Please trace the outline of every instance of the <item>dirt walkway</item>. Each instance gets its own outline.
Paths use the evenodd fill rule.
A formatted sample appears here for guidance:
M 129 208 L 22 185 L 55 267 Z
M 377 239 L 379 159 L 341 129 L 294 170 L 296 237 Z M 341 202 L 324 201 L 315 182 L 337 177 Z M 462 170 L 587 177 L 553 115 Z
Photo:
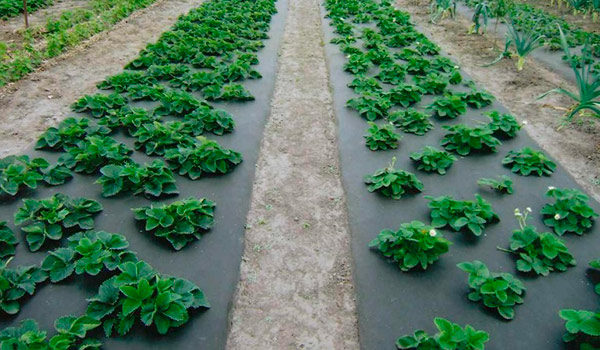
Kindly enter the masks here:
M 138 52 L 148 43 L 157 40 L 161 33 L 169 28 L 180 15 L 199 5 L 203 1 L 195 0 L 171 0 L 160 2 L 138 12 L 118 24 L 111 30 L 96 36 L 78 48 L 42 66 L 41 70 L 32 74 L 18 82 L 0 90 L 0 157 L 18 153 L 31 144 L 48 127 L 56 124 L 61 120 L 67 117 L 70 111 L 69 105 L 82 95 L 96 91 L 95 85 L 108 75 L 120 72 L 125 64 L 137 56 Z
M 539 95 L 557 86 L 561 86 L 576 92 L 574 87 L 559 76 L 533 60 L 528 60 L 523 71 L 517 72 L 514 61 L 504 60 L 490 67 L 480 67 L 486 63 L 491 62 L 499 53 L 504 43 L 499 39 L 495 46 L 492 39 L 486 36 L 466 34 L 471 22 L 460 16 L 453 20 L 445 20 L 437 26 L 428 22 L 426 0 L 398 1 L 398 7 L 410 13 L 414 21 L 426 35 L 436 43 L 471 76 L 473 80 L 488 90 L 519 119 L 527 122 L 525 129 L 540 146 L 564 166 L 580 185 L 592 194 L 596 200 L 600 200 L 600 137 L 600 127 L 592 120 L 582 120 L 557 131 L 562 119 L 563 112 L 549 106 L 569 107 L 571 100 L 554 95 L 542 100 L 535 100 Z
M 290 0 L 284 40 L 280 53 L 280 64 L 272 106 L 272 112 L 266 127 L 258 163 L 245 241 L 245 248 L 238 291 L 231 314 L 231 330 L 228 340 L 228 349 L 358 349 L 358 338 L 351 264 L 350 237 L 347 226 L 346 207 L 340 176 L 335 124 L 324 53 L 318 0 Z

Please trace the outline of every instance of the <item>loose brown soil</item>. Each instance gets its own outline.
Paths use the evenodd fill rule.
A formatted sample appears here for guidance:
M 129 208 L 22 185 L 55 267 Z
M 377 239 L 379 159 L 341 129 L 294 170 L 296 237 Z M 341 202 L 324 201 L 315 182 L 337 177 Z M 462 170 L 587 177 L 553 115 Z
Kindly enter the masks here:
M 564 112 L 556 108 L 568 107 L 571 101 L 561 96 L 554 95 L 541 100 L 535 99 L 542 93 L 559 86 L 575 91 L 574 87 L 559 76 L 533 60 L 528 60 L 524 71 L 516 72 L 515 61 L 504 60 L 490 67 L 481 67 L 486 63 L 491 62 L 501 50 L 502 41 L 486 36 L 466 34 L 471 22 L 459 15 L 455 20 L 445 20 L 437 25 L 428 22 L 427 1 L 421 0 L 402 0 L 397 3 L 400 8 L 410 13 L 415 22 L 425 34 L 440 46 L 478 84 L 488 90 L 521 121 L 528 121 L 524 129 L 540 144 L 540 146 L 564 166 L 580 185 L 592 194 L 596 200 L 600 200 L 600 127 L 592 120 L 582 120 L 557 130 L 561 123 Z
M 96 91 L 95 85 L 109 75 L 119 73 L 125 64 L 136 57 L 139 51 L 148 43 L 154 41 L 175 22 L 178 16 L 199 5 L 202 1 L 194 0 L 161 0 L 147 8 L 136 12 L 118 24 L 110 31 L 98 34 L 77 48 L 66 54 L 43 64 L 38 71 L 19 81 L 0 89 L 0 157 L 21 152 L 38 138 L 42 132 L 69 116 L 71 103 L 84 94 Z
M 271 114 L 267 124 L 258 162 L 245 240 L 245 249 L 241 267 L 241 278 L 231 315 L 231 330 L 228 340 L 228 349 L 358 349 L 357 324 L 352 276 L 350 242 L 343 189 L 341 185 L 335 123 L 324 52 L 318 0 L 290 0 Z
M 574 15 L 572 8 L 566 6 L 563 2 L 560 8 L 556 5 L 556 0 L 552 6 L 548 0 L 527 0 L 519 2 L 528 4 L 545 11 L 546 12 L 555 16 L 560 17 L 569 23 L 589 32 L 600 33 L 600 20 L 592 21 L 591 15 L 587 15 L 584 17 L 581 13 Z

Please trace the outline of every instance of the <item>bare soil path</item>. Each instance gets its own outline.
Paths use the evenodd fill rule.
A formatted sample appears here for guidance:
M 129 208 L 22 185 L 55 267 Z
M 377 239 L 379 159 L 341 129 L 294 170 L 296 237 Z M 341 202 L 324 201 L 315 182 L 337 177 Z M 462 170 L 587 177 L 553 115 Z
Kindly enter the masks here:
M 174 23 L 178 16 L 187 12 L 203 1 L 197 0 L 162 0 L 145 9 L 136 12 L 126 19 L 114 26 L 112 30 L 97 35 L 79 47 L 64 55 L 43 64 L 40 70 L 17 82 L 0 89 L 0 157 L 18 153 L 34 142 L 45 129 L 56 124 L 70 114 L 69 105 L 82 95 L 96 91 L 95 85 L 109 75 L 118 73 L 127 62 L 131 61 L 146 44 L 157 40 L 161 33 L 166 30 Z
M 350 234 L 347 226 L 346 207 L 340 175 L 335 121 L 324 53 L 319 6 L 319 0 L 290 0 L 283 44 L 280 51 L 279 67 L 270 117 L 267 123 L 259 157 L 248 220 L 238 291 L 231 314 L 231 329 L 228 340 L 228 349 L 358 349 L 358 340 L 350 246 Z
M 563 165 L 581 186 L 593 195 L 596 200 L 600 200 L 600 126 L 596 122 L 589 120 L 582 120 L 558 130 L 564 112 L 553 107 L 568 107 L 572 101 L 554 94 L 542 100 L 535 99 L 543 93 L 560 85 L 574 92 L 576 87 L 534 60 L 528 60 L 523 71 L 517 72 L 514 61 L 504 60 L 490 67 L 482 67 L 483 64 L 490 62 L 497 56 L 503 43 L 500 39 L 494 43 L 492 37 L 466 34 L 471 22 L 459 15 L 455 20 L 445 20 L 437 25 L 429 23 L 426 0 L 402 0 L 397 3 L 398 7 L 410 13 L 419 28 L 444 50 L 477 83 L 489 90 L 517 118 L 528 123 L 524 128 L 532 138 L 546 151 Z

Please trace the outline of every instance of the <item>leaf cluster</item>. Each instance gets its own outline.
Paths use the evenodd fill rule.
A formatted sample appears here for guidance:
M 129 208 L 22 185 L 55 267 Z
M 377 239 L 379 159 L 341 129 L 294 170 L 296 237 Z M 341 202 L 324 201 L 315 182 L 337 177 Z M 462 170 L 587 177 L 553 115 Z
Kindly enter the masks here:
M 499 221 L 499 216 L 494 212 L 490 203 L 483 199 L 480 195 L 476 194 L 474 201 L 464 201 L 456 200 L 450 196 L 442 196 L 436 198 L 429 196 L 424 197 L 430 201 L 428 205 L 430 209 L 431 225 L 437 228 L 449 227 L 455 231 L 459 231 L 464 230 L 471 233 L 476 236 L 480 236 L 486 226 L 494 222 Z
M 589 197 L 577 189 L 555 188 L 550 188 L 546 193 L 547 197 L 554 199 L 554 203 L 548 203 L 542 208 L 541 213 L 543 216 L 544 224 L 549 227 L 553 228 L 555 233 L 561 236 L 566 233 L 573 233 L 578 235 L 582 235 L 592 227 L 594 220 L 598 215 L 588 203 Z
M 440 150 L 430 146 L 425 146 L 421 152 L 412 152 L 409 157 L 416 163 L 417 169 L 427 172 L 436 172 L 443 176 L 452 165 L 456 159 L 456 157 L 446 151 Z

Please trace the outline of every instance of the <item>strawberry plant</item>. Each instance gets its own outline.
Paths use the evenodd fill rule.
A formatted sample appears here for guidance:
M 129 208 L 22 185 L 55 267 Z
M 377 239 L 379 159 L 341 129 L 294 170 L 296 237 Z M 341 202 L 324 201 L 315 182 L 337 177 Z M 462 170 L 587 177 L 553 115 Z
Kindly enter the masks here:
M 130 86 L 127 93 L 127 97 L 134 101 L 158 101 L 162 99 L 166 90 L 162 85 L 158 84 L 140 84 Z
M 133 209 L 136 220 L 143 221 L 145 231 L 169 242 L 175 250 L 180 250 L 192 241 L 200 239 L 202 234 L 212 228 L 214 221 L 214 215 L 215 203 L 206 199 L 198 199 L 189 198 L 185 200 L 179 201 L 158 207 L 151 206 Z
M 218 68 L 216 72 L 224 81 L 228 82 L 232 82 L 239 81 L 247 79 L 259 79 L 263 77 L 258 71 L 254 70 L 250 64 L 242 60 L 237 60 L 227 65 L 223 65 Z
M 481 91 L 474 89 L 469 92 L 462 95 L 462 98 L 466 103 L 470 107 L 479 109 L 487 106 L 491 104 L 495 100 L 494 96 L 485 91 Z
M 388 114 L 388 110 L 391 108 L 391 104 L 388 98 L 382 97 L 378 95 L 364 94 L 359 97 L 353 98 L 347 101 L 346 106 L 356 110 L 361 116 L 369 121 L 373 121 L 378 119 L 383 118 Z
M 80 144 L 67 148 L 68 153 L 61 156 L 57 162 L 76 172 L 90 174 L 94 173 L 104 166 L 110 164 L 123 164 L 130 161 L 129 154 L 133 152 L 126 145 L 119 142 L 110 137 L 102 136 L 88 136 Z
M 140 72 L 130 72 L 127 71 L 111 76 L 110 76 L 102 82 L 96 85 L 98 88 L 104 90 L 112 89 L 119 93 L 127 92 L 132 85 L 137 85 L 141 84 L 146 85 L 153 84 L 157 82 L 155 78 L 147 75 Z
M 242 155 L 235 151 L 223 148 L 215 141 L 207 139 L 203 137 L 198 137 L 199 142 L 193 147 L 187 147 L 181 146 L 167 150 L 165 156 L 172 168 L 178 171 L 179 175 L 185 175 L 194 180 L 206 174 L 225 174 L 233 170 L 234 167 L 241 163 L 242 159 Z
M 594 220 L 598 215 L 588 204 L 589 197 L 577 189 L 566 189 L 550 187 L 546 193 L 546 196 L 554 199 L 554 203 L 548 203 L 542 208 L 541 213 L 544 218 L 544 224 L 554 229 L 555 234 L 562 235 L 566 233 L 574 233 L 578 235 L 582 235 L 592 227 Z
M 456 157 L 446 151 L 440 150 L 430 146 L 425 146 L 421 152 L 412 152 L 409 157 L 416 163 L 417 169 L 427 172 L 436 172 L 441 175 L 446 174 L 448 168 L 450 168 L 456 159 Z
M 402 137 L 395 132 L 392 124 L 384 124 L 380 126 L 372 122 L 368 122 L 369 126 L 367 130 L 368 134 L 363 137 L 366 139 L 366 145 L 371 151 L 394 149 L 398 147 L 398 142 Z
M 502 160 L 502 164 L 511 168 L 511 171 L 520 175 L 527 176 L 531 175 L 544 176 L 550 176 L 556 168 L 556 164 L 546 156 L 543 152 L 534 150 L 528 147 L 525 147 L 518 151 L 510 150 L 506 157 Z
M 59 193 L 51 197 L 39 200 L 31 199 L 23 199 L 24 205 L 18 209 L 15 215 L 15 225 L 22 225 L 21 230 L 26 233 L 25 238 L 31 251 L 37 251 L 43 246 L 46 240 L 57 241 L 70 231 L 75 230 L 88 230 L 94 228 L 94 221 L 93 216 L 99 213 L 103 209 L 101 204 L 93 200 L 85 198 L 79 198 L 73 199 L 63 194 Z
M 590 261 L 589 264 L 590 267 L 596 270 L 599 270 L 600 268 L 600 259 L 597 259 Z M 595 293 L 600 295 L 600 283 L 597 283 L 595 286 L 594 291 L 597 292 Z
M 154 325 L 158 333 L 164 335 L 172 328 L 180 327 L 189 320 L 189 310 L 211 307 L 202 292 L 196 285 L 187 280 L 159 274 L 147 263 L 141 261 L 136 263 L 127 262 L 119 266 L 119 274 L 107 280 L 100 286 L 98 294 L 90 299 L 86 315 L 102 323 L 106 336 L 110 337 L 114 333 L 121 335 L 126 335 L 137 321 L 148 327 Z
M 367 94 L 376 94 L 382 90 L 382 88 L 378 81 L 374 78 L 367 77 L 361 74 L 354 78 L 352 82 L 348 84 L 348 87 L 353 88 L 355 93 L 360 94 L 366 93 Z
M 433 128 L 433 123 L 429 120 L 429 116 L 412 108 L 401 110 L 390 113 L 388 117 L 389 122 L 404 132 L 411 133 L 418 135 L 423 135 L 427 132 Z
M 499 216 L 494 212 L 490 203 L 485 200 L 479 195 L 475 194 L 475 201 L 464 201 L 456 200 L 450 196 L 443 196 L 435 198 L 430 196 L 424 197 L 430 201 L 428 205 L 430 209 L 431 225 L 437 228 L 448 227 L 457 232 L 463 230 L 471 233 L 476 236 L 481 236 L 485 227 L 490 224 L 499 221 Z
M 345 70 L 354 74 L 366 73 L 372 65 L 372 64 L 368 56 L 364 54 L 350 54 L 347 58 L 347 62 L 344 66 L 344 70 Z
M 160 116 L 154 114 L 154 113 L 143 108 L 132 108 L 126 113 L 119 117 L 119 126 L 126 129 L 128 134 L 131 136 L 135 134 L 135 132 L 145 124 L 152 124 L 160 119 Z
M 406 70 L 404 66 L 396 63 L 391 63 L 382 65 L 380 71 L 375 77 L 382 82 L 394 85 L 398 85 L 404 83 L 406 74 Z
M 492 131 L 494 136 L 500 139 L 508 139 L 516 137 L 517 133 L 521 128 L 521 126 L 512 115 L 508 114 L 501 114 L 497 111 L 493 111 L 485 114 L 492 120 L 487 124 L 487 128 Z
M 502 194 L 512 194 L 513 190 L 512 186 L 513 182 L 510 177 L 503 175 L 497 179 L 487 178 L 482 178 L 477 181 L 477 184 L 481 186 L 486 186 L 491 188 L 495 191 Z
M 0 221 L 0 259 L 4 259 L 14 255 L 15 253 L 15 248 L 18 243 L 18 241 L 14 233 L 7 225 L 7 221 Z
M 510 248 L 507 252 L 514 254 L 518 257 L 516 262 L 517 270 L 526 273 L 533 272 L 539 275 L 546 276 L 551 272 L 556 271 L 566 271 L 568 267 L 575 266 L 576 262 L 563 240 L 548 232 L 538 233 L 535 227 L 527 224 L 528 215 L 531 209 L 529 209 L 522 214 L 518 209 L 515 209 L 515 215 L 519 223 L 520 229 L 514 231 L 510 240 Z
M 564 309 L 559 311 L 559 316 L 566 321 L 565 326 L 566 332 L 563 336 L 563 341 L 569 343 L 573 342 L 579 345 L 579 349 L 583 350 L 588 349 L 594 349 L 600 347 L 600 313 L 592 311 L 584 310 Z
M 77 145 L 84 137 L 93 135 L 98 136 L 107 135 L 112 131 L 106 127 L 90 125 L 90 120 L 86 118 L 75 118 L 71 117 L 64 120 L 56 127 L 50 127 L 40 136 L 35 146 L 36 149 L 44 149 L 63 150 L 68 147 Z
M 95 118 L 99 118 L 111 113 L 112 111 L 117 110 L 126 105 L 126 100 L 121 95 L 114 93 L 108 95 L 99 93 L 94 95 L 86 95 L 74 103 L 71 107 L 75 112 L 88 112 Z
M 404 58 L 400 55 L 401 56 L 397 58 L 406 59 L 406 71 L 411 74 L 416 75 L 423 75 L 428 73 L 431 68 L 431 64 L 429 60 L 418 56 L 413 54 L 412 56 Z
M 514 307 L 519 304 L 523 304 L 523 297 L 526 289 L 522 282 L 511 274 L 507 273 L 492 273 L 485 264 L 476 260 L 471 262 L 464 262 L 457 264 L 458 267 L 469 274 L 468 281 L 471 291 L 468 295 L 469 300 L 476 302 L 481 301 L 485 307 L 496 310 L 504 319 L 510 320 L 514 318 Z
M 31 160 L 27 155 L 10 156 L 0 159 L 0 195 L 5 194 L 14 196 L 25 187 L 32 189 L 36 189 L 40 180 L 50 185 L 58 185 L 63 184 L 68 180 L 72 178 L 71 172 L 63 166 L 58 165 L 52 166 L 43 158 L 36 158 Z
M 47 349 L 46 337 L 47 335 L 46 331 L 40 330 L 37 323 L 31 319 L 27 319 L 19 322 L 18 327 L 7 327 L 0 331 L 0 346 L 6 349 L 37 349 L 42 350 Z
M 145 72 L 147 76 L 151 77 L 157 80 L 169 80 L 180 77 L 189 72 L 190 72 L 190 67 L 186 65 L 182 64 L 168 64 L 164 65 L 153 65 L 149 66 Z
M 156 122 L 150 124 L 143 124 L 132 136 L 136 138 L 135 145 L 136 150 L 142 149 L 148 155 L 164 155 L 167 150 L 177 148 L 178 146 L 187 147 L 192 147 L 194 144 L 194 139 L 190 136 L 190 132 L 184 123 L 177 121 L 172 121 L 164 123 Z
M 429 349 L 452 350 L 484 350 L 485 344 L 489 339 L 489 335 L 484 331 L 477 330 L 468 324 L 464 328 L 459 325 L 445 319 L 437 317 L 434 322 L 439 332 L 433 336 L 428 335 L 424 330 L 417 330 L 411 335 L 401 337 L 396 340 L 396 347 L 399 349 Z
M 87 336 L 87 332 L 93 330 L 101 325 L 100 322 L 86 315 L 78 317 L 72 316 L 64 316 L 57 319 L 54 324 L 57 334 L 49 340 L 49 349 L 101 349 L 102 343 L 98 340 Z
M 5 314 L 12 315 L 17 314 L 20 310 L 20 300 L 27 295 L 33 295 L 37 285 L 45 281 L 47 277 L 44 271 L 37 266 L 19 266 L 15 269 L 7 268 L 10 259 L 0 266 L 0 308 Z
M 413 77 L 413 79 L 418 87 L 422 88 L 426 94 L 440 94 L 444 92 L 448 84 L 448 79 L 441 75 L 433 72 L 423 76 L 418 75 Z
M 369 61 L 378 66 L 385 64 L 393 63 L 394 61 L 390 52 L 385 45 L 379 43 L 370 45 L 373 46 L 367 51 L 365 55 Z
M 174 78 L 169 81 L 169 86 L 176 88 L 181 88 L 187 91 L 198 91 L 210 85 L 223 83 L 222 78 L 217 72 L 213 71 L 201 71 L 197 72 L 190 72 L 185 74 L 180 77 Z
M 427 106 L 427 109 L 432 111 L 434 115 L 440 118 L 445 119 L 454 119 L 466 112 L 466 103 L 462 97 L 463 96 L 457 95 L 448 94 L 443 97 L 436 98 L 431 104 Z
M 113 271 L 121 264 L 128 261 L 137 262 L 135 254 L 127 249 L 129 245 L 124 236 L 103 231 L 88 231 L 75 234 L 68 239 L 68 246 L 59 248 L 49 252 L 40 267 L 47 273 L 49 278 L 52 283 L 56 283 L 61 282 L 75 273 L 77 275 L 87 274 L 93 276 L 97 275 L 103 271 Z
M 387 197 L 395 199 L 399 199 L 408 194 L 420 192 L 423 190 L 423 183 L 413 174 L 406 171 L 394 168 L 396 158 L 394 157 L 387 168 L 379 169 L 373 174 L 365 177 L 365 182 L 368 186 L 369 192 L 377 192 Z
M 205 132 L 210 132 L 216 135 L 222 135 L 225 133 L 229 133 L 233 131 L 235 123 L 231 115 L 227 111 L 220 109 L 215 109 L 203 106 L 202 106 L 185 116 L 184 121 L 191 133 L 196 136 L 204 133 Z
M 222 86 L 221 94 L 216 98 L 212 98 L 206 97 L 210 100 L 229 101 L 236 101 L 238 102 L 251 101 L 255 99 L 253 95 L 241 84 L 227 84 Z
M 434 228 L 419 221 L 413 221 L 401 225 L 398 231 L 388 230 L 381 231 L 376 238 L 369 243 L 369 247 L 374 247 L 378 249 L 383 256 L 390 259 L 396 263 L 402 271 L 409 271 L 418 267 L 425 270 L 449 250 L 450 242 L 444 238 Z
M 496 152 L 496 147 L 502 143 L 492 135 L 492 131 L 486 127 L 469 127 L 463 124 L 457 124 L 450 126 L 442 126 L 449 131 L 441 140 L 441 144 L 447 151 L 453 151 L 462 156 L 466 156 L 476 151 L 479 152 Z
M 101 177 L 95 182 L 102 185 L 102 196 L 107 197 L 115 196 L 120 193 L 131 191 L 134 195 L 143 194 L 148 197 L 160 197 L 163 195 L 172 195 L 178 193 L 173 175 L 171 171 L 162 160 L 155 160 L 151 163 L 143 166 L 139 164 L 131 162 L 124 165 L 108 165 L 100 169 Z
M 397 84 L 399 85 L 391 89 L 385 94 L 391 103 L 396 105 L 400 105 L 406 108 L 412 105 L 421 101 L 422 95 L 426 92 L 422 88 L 414 85 L 408 84 Z
M 190 113 L 199 107 L 205 104 L 187 92 L 175 90 L 169 90 L 164 93 L 160 99 L 160 106 L 156 108 L 154 112 L 158 115 L 170 115 L 182 117 Z
M 415 48 L 420 54 L 425 55 L 438 55 L 441 49 L 438 45 L 432 42 L 426 38 L 422 36 L 416 43 Z

